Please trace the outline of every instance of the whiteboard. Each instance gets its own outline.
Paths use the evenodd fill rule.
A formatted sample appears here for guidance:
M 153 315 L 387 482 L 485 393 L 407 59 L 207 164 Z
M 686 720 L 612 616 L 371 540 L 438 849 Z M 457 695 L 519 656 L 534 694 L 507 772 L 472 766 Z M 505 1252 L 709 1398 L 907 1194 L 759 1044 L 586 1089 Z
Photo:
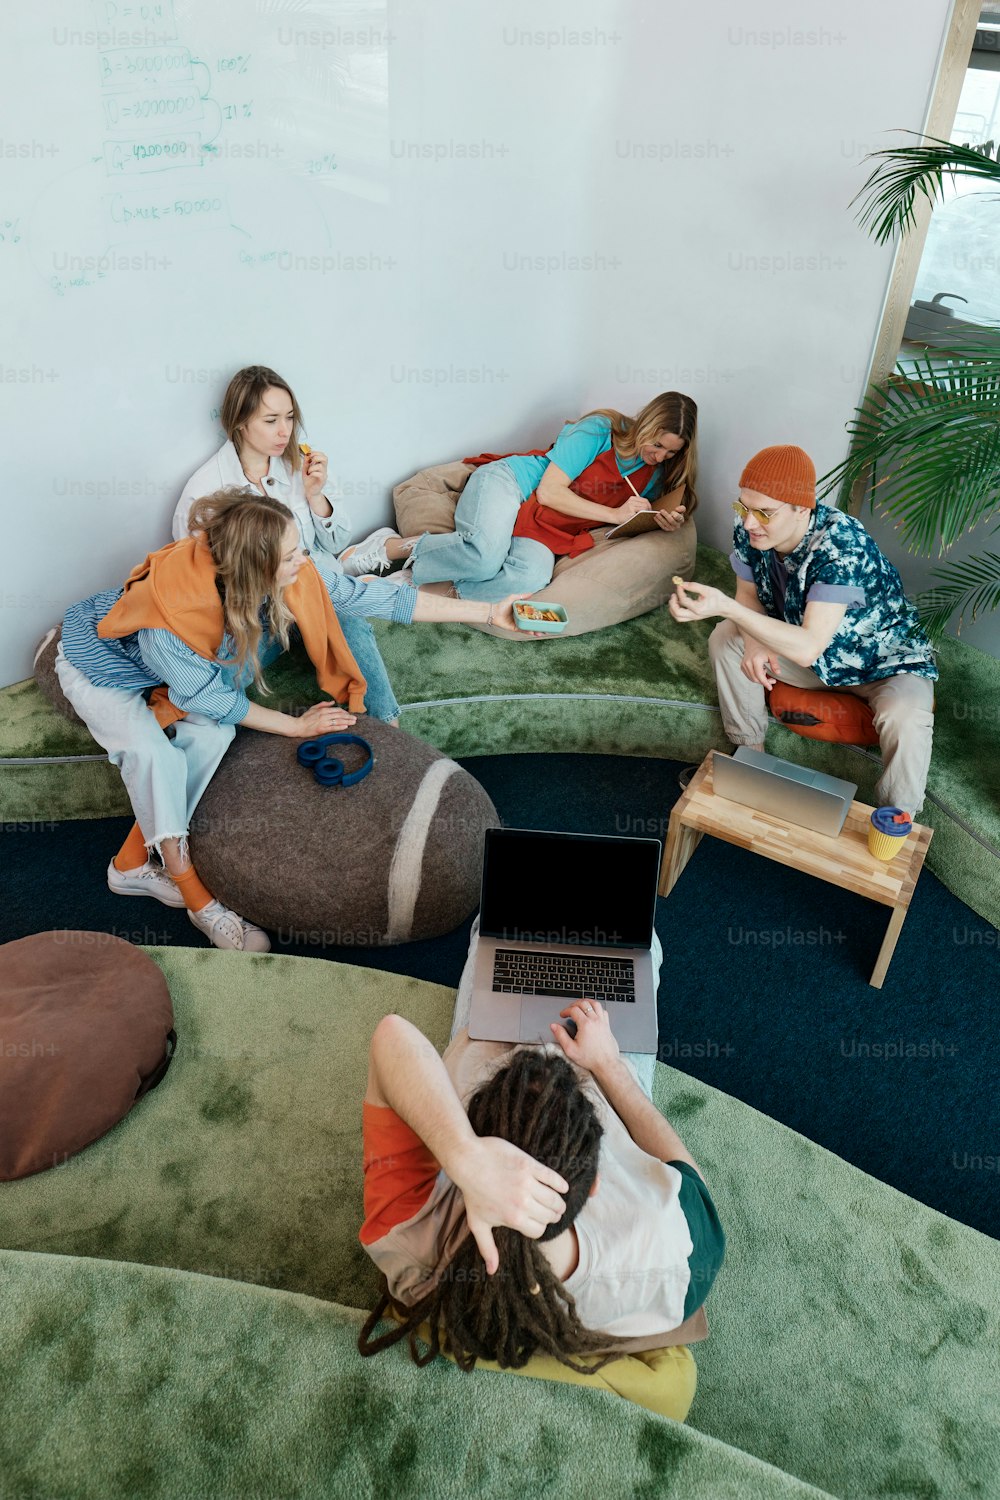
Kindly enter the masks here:
M 218 407 L 229 376 L 246 363 L 268 363 L 289 379 L 304 410 L 309 440 L 329 453 L 333 489 L 352 510 L 357 536 L 389 519 L 391 486 L 420 467 L 482 449 L 533 447 L 552 439 L 562 421 L 598 404 L 633 411 L 662 389 L 686 389 L 701 405 L 702 536 L 724 546 L 738 467 L 765 442 L 800 441 L 824 470 L 844 454 L 844 424 L 862 388 L 892 258 L 859 232 L 845 206 L 862 180 L 860 157 L 892 126 L 922 122 L 950 8 L 944 0 L 820 7 L 793 0 L 720 0 L 710 8 L 657 0 L 486 0 L 300 0 L 36 0 L 6 14 L 11 66 L 0 103 L 0 263 L 5 335 L 2 362 L 6 432 L 0 683 L 28 675 L 33 645 L 73 600 L 118 581 L 146 551 L 168 539 L 170 515 L 185 479 L 219 446 Z

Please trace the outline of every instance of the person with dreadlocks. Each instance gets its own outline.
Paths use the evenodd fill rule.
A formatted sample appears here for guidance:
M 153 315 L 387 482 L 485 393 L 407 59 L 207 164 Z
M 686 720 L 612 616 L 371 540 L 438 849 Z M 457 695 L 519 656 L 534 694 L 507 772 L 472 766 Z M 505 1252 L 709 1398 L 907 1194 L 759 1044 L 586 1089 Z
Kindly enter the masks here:
M 591 1373 L 621 1354 L 690 1343 L 708 1333 L 702 1307 L 724 1257 L 726 1237 L 695 1160 L 650 1098 L 653 1059 L 645 1060 L 649 1090 L 640 1086 L 631 1060 L 621 1056 L 604 1006 L 591 1000 L 570 1004 L 552 1026 L 554 1045 L 517 1047 L 470 1040 L 466 1025 L 477 936 L 474 928 L 472 950 L 460 985 L 452 1043 L 442 1058 L 418 1029 L 396 1014 L 382 1018 L 371 1041 L 368 1087 L 363 1108 L 365 1205 L 360 1241 L 383 1274 L 382 1293 L 359 1338 L 359 1351 L 369 1356 L 407 1337 L 412 1360 L 422 1366 L 444 1351 L 467 1372 L 481 1359 L 518 1370 L 536 1353 L 549 1355 L 576 1372 Z M 379 1336 L 374 1331 L 386 1314 L 397 1325 Z

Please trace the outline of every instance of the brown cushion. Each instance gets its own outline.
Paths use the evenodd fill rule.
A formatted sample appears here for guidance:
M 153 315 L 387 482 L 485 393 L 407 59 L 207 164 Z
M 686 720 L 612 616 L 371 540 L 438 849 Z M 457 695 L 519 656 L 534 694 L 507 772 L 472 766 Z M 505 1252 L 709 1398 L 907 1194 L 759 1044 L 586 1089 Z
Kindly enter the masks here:
M 422 470 L 393 489 L 393 498 L 399 533 L 404 536 L 418 535 L 425 532 L 442 533 L 454 530 L 454 514 L 458 499 L 474 468 L 459 461 Z
M 633 539 L 604 542 L 608 528 L 595 529 L 596 546 L 574 558 L 564 557 L 557 561 L 551 582 L 529 597 L 561 603 L 566 609 L 570 622 L 562 635 L 580 635 L 636 617 L 664 605 L 672 592 L 672 575 L 693 578 L 697 540 L 696 524 L 692 518 L 676 532 L 652 532 Z M 423 470 L 393 490 L 398 529 L 402 535 L 453 531 L 455 507 L 472 468 L 459 462 Z M 519 631 L 480 626 L 485 633 L 525 641 L 533 639 Z
M 474 778 L 425 742 L 383 722 L 362 715 L 352 729 L 373 745 L 375 769 L 353 788 L 323 787 L 296 760 L 298 741 L 241 729 L 202 798 L 191 825 L 191 857 L 206 887 L 243 916 L 289 941 L 320 945 L 368 947 L 436 936 L 458 927 L 478 905 L 485 830 L 500 823 L 490 798 Z M 333 747 L 349 772 L 361 764 L 363 753 L 357 746 Z
M 78 724 L 83 722 L 64 694 L 56 674 L 55 665 L 57 651 L 61 638 L 61 625 L 52 628 L 43 638 L 36 650 L 33 664 L 35 680 L 40 690 L 50 703 L 61 715 Z
M 170 995 L 160 969 L 140 950 L 111 934 L 85 931 L 48 931 L 0 946 L 0 1180 L 19 1178 L 59 1164 L 107 1132 L 126 1115 L 163 1066 L 174 1021 Z

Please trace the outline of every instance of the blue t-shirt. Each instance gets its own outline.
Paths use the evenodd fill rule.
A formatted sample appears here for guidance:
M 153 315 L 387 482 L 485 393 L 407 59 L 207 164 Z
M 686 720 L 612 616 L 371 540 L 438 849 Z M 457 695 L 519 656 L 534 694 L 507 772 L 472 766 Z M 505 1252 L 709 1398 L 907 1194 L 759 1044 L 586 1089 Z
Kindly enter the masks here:
M 906 672 L 936 680 L 938 674 L 930 642 L 919 624 L 915 608 L 905 597 L 899 574 L 856 517 L 818 503 L 802 541 L 788 555 L 752 548 L 743 525 L 736 523 L 730 561 L 737 576 L 753 583 L 768 615 L 800 627 L 809 601 L 845 603 L 846 615 L 828 647 L 811 668 L 829 688 L 872 682 Z
M 523 498 L 527 498 L 535 491 L 550 461 L 561 468 L 573 481 L 597 458 L 611 447 L 611 423 L 604 416 L 589 416 L 578 422 L 567 424 L 545 456 L 516 455 L 505 460 L 517 479 Z M 630 474 L 643 467 L 641 456 L 626 460 L 617 455 L 616 460 L 621 475 Z M 642 493 L 648 499 L 656 498 L 656 488 L 660 475 L 655 470 Z

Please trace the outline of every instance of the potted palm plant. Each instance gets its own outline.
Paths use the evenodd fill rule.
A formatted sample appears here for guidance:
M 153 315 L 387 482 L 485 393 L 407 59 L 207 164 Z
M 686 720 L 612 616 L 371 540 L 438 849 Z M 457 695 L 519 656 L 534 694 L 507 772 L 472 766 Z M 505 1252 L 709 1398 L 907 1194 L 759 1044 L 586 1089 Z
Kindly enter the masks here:
M 996 513 L 1000 500 L 1000 327 L 965 325 L 969 331 L 948 336 L 949 354 L 901 359 L 889 381 L 872 384 L 847 428 L 852 440 L 849 457 L 821 480 L 820 494 L 838 493 L 843 506 L 856 485 L 870 481 L 870 501 L 895 522 L 905 543 L 913 552 L 944 557 L 959 539 Z M 944 178 L 974 177 L 1000 186 L 1000 148 L 956 144 L 924 136 L 918 144 L 884 149 L 870 154 L 876 165 L 858 195 L 860 223 L 882 244 L 915 225 L 914 205 L 918 192 L 934 203 L 944 196 Z M 986 551 L 933 569 L 934 587 L 918 599 L 921 616 L 931 635 L 940 635 L 956 612 L 959 623 L 1000 607 L 1000 552 Z

